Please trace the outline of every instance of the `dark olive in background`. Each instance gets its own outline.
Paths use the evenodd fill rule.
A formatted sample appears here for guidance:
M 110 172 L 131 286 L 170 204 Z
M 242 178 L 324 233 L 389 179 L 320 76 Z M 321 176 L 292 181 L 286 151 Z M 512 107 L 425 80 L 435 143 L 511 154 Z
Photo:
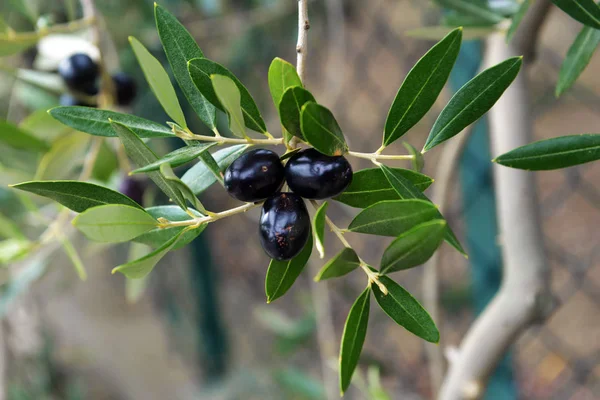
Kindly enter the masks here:
M 120 72 L 112 76 L 115 88 L 117 103 L 122 106 L 130 105 L 135 98 L 137 93 L 137 89 L 135 81 L 128 75 L 124 73 Z
M 299 152 L 291 157 L 288 161 L 285 168 L 285 178 L 288 185 L 291 190 L 302 197 L 310 199 L 323 199 L 333 197 L 339 194 L 345 190 L 351 182 L 353 173 L 350 163 L 342 156 L 327 156 L 312 148 Z
M 256 149 L 242 155 L 233 162 L 226 170 L 224 176 L 224 184 L 227 191 L 232 197 L 245 202 L 254 202 L 262 200 L 276 193 L 282 186 L 284 175 L 284 168 L 277 154 L 269 150 L 263 149 Z
M 72 95 L 67 93 L 60 95 L 59 102 L 60 106 L 87 106 L 94 107 L 97 105 L 92 104 L 88 104 Z
M 98 66 L 88 55 L 81 53 L 77 53 L 61 61 L 58 67 L 58 71 L 67 86 L 72 90 L 91 95 L 96 95 L 98 90 L 97 87 L 96 82 L 99 72 Z
M 296 194 L 287 192 L 285 193 L 279 193 L 268 198 L 263 205 L 259 225 L 260 240 L 263 248 L 269 257 L 281 261 L 290 260 L 300 253 L 306 244 L 310 234 L 311 225 L 309 215 L 303 199 Z
M 128 176 L 126 176 L 121 182 L 119 186 L 119 191 L 141 205 L 143 205 L 143 198 L 145 190 L 147 185 L 145 181 L 141 179 Z

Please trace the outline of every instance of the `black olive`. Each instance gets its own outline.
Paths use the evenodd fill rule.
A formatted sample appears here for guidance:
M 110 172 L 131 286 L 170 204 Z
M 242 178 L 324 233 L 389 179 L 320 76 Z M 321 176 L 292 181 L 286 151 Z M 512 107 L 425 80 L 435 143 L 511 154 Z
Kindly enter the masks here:
M 265 199 L 278 191 L 282 186 L 284 175 L 284 168 L 277 154 L 269 150 L 261 149 L 257 149 L 242 155 L 233 162 L 226 170 L 224 176 L 224 184 L 227 191 L 232 197 L 245 202 L 254 202 Z
M 124 106 L 131 104 L 135 97 L 137 92 L 136 82 L 128 75 L 124 73 L 120 72 L 113 75 L 112 77 L 115 87 L 117 104 Z
M 260 220 L 259 229 L 261 244 L 266 253 L 272 258 L 280 261 L 289 260 L 295 257 L 303 249 L 307 242 L 310 234 L 310 218 L 304 202 L 302 198 L 296 194 L 287 192 L 288 193 L 279 193 L 268 198 L 263 205 Z
M 58 68 L 58 71 L 65 83 L 70 89 L 90 95 L 96 95 L 98 90 L 96 85 L 96 81 L 99 71 L 98 65 L 87 55 L 82 53 L 77 53 L 61 61 Z
M 146 188 L 146 182 L 137 178 L 126 176 L 121 182 L 119 186 L 119 191 L 141 205 L 143 204 L 143 199 Z
M 339 194 L 345 190 L 351 182 L 353 173 L 351 166 L 344 156 L 327 156 L 311 148 L 299 152 L 291 157 L 287 163 L 285 169 L 285 178 L 290 189 L 295 193 L 305 198 L 312 199 L 323 199 L 333 197 Z

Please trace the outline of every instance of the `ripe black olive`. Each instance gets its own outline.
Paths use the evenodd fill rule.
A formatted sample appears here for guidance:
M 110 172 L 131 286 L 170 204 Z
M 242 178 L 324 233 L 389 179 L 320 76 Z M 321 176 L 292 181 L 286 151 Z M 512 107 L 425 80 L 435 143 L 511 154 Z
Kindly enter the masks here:
M 98 66 L 88 55 L 81 53 L 77 53 L 61 61 L 58 68 L 58 71 L 65 83 L 70 89 L 90 95 L 95 95 L 97 92 L 96 79 L 98 76 L 99 70 Z
M 337 195 L 344 191 L 351 182 L 353 173 L 351 166 L 344 156 L 327 156 L 312 148 L 299 152 L 291 157 L 287 163 L 285 169 L 285 177 L 288 185 L 293 192 L 305 198 L 312 199 L 323 199 L 332 197 Z
M 307 242 L 310 234 L 310 218 L 306 207 L 302 198 L 296 194 L 287 192 L 288 193 L 279 193 L 268 198 L 263 205 L 260 220 L 259 229 L 261 244 L 266 253 L 272 258 L 280 261 L 289 260 L 296 256 L 303 249 Z
M 119 186 L 119 191 L 141 205 L 143 204 L 143 199 L 146 188 L 146 182 L 137 178 L 126 176 L 121 182 Z
M 284 175 L 284 168 L 277 154 L 269 150 L 261 149 L 257 149 L 242 155 L 233 162 L 226 170 L 224 176 L 224 184 L 226 189 L 231 196 L 239 200 L 247 202 L 255 202 L 266 198 L 277 192 L 282 186 Z
M 137 88 L 134 80 L 128 75 L 124 73 L 120 72 L 113 75 L 112 77 L 115 87 L 116 94 L 117 104 L 124 106 L 131 104 L 135 97 L 137 92 Z

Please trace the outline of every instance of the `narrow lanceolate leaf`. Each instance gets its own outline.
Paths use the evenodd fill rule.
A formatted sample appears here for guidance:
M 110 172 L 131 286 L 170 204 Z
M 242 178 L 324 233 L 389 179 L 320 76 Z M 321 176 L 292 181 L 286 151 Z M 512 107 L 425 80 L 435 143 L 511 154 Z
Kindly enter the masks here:
M 592 0 L 551 0 L 554 4 L 574 19 L 588 26 L 596 29 L 600 29 L 600 7 Z
M 506 38 L 507 42 L 510 42 L 527 12 L 531 4 L 531 0 L 523 0 L 519 6 L 517 12 L 513 15 L 510 27 L 508 29 Z
M 443 240 L 446 229 L 446 221 L 438 219 L 420 224 L 396 238 L 388 247 L 383 254 L 381 262 L 381 273 L 385 274 L 418 266 L 426 262 L 432 256 Z
M 201 193 L 217 181 L 214 173 L 207 166 L 204 162 L 198 162 L 181 177 L 181 180 L 197 195 Z M 223 171 L 248 148 L 248 145 L 235 145 L 217 151 L 211 155 L 216 162 L 220 170 Z M 203 153 L 204 156 L 211 153 Z
M 400 88 L 391 107 L 385 124 L 383 145 L 387 146 L 403 135 L 418 122 L 427 112 L 432 107 L 444 86 L 454 65 L 460 49 L 462 34 L 462 28 L 457 28 L 451 32 L 443 39 L 428 51 L 415 65 L 408 74 Z
M 199 91 L 191 79 L 187 67 L 188 61 L 194 58 L 200 58 L 204 57 L 203 53 L 193 38 L 184 26 L 175 17 L 162 7 L 155 3 L 155 18 L 159 36 L 174 75 L 179 85 L 192 107 L 203 122 L 211 129 L 215 130 L 216 109 Z
M 411 229 L 417 225 L 438 218 L 439 212 L 437 208 L 430 202 L 423 200 L 412 199 L 410 200 L 405 200 L 385 201 L 379 202 L 365 209 L 355 217 L 350 224 L 348 229 L 353 232 L 396 237 Z
M 183 210 L 187 210 L 187 206 L 185 200 L 189 201 L 195 209 L 199 210 L 202 212 L 206 212 L 205 208 L 200 201 L 194 194 L 188 186 L 180 180 L 169 165 L 165 163 L 160 166 L 160 173 L 166 180 L 170 182 L 173 188 L 179 191 L 185 202 L 178 204 Z
M 128 278 L 131 279 L 141 279 L 148 275 L 156 265 L 168 252 L 174 248 L 184 231 L 173 237 L 152 252 L 138 259 L 119 266 L 113 269 L 112 273 L 120 272 Z
M 267 132 L 266 125 L 253 98 L 245 87 L 231 72 L 221 65 L 213 61 L 203 58 L 194 58 L 188 62 L 188 70 L 193 83 L 206 99 L 223 112 L 227 111 L 220 102 L 213 88 L 212 82 L 210 78 L 211 75 L 223 75 L 228 77 L 234 81 L 240 91 L 241 99 L 241 105 L 244 116 L 245 125 L 252 130 L 263 133 Z
M 485 5 L 486 2 L 467 0 L 434 0 L 440 5 L 459 12 L 463 14 L 479 18 L 490 23 L 500 23 L 504 18 L 501 14 L 496 13 Z
M 159 61 L 134 37 L 129 37 L 130 43 L 147 81 L 157 99 L 167 114 L 178 124 L 184 128 L 187 127 L 186 121 L 175 91 L 171 83 L 169 76 Z
M 271 260 L 266 276 L 265 283 L 265 289 L 268 303 L 269 303 L 282 296 L 289 290 L 304 268 L 310 257 L 312 251 L 313 243 L 312 235 L 309 235 L 309 239 L 302 251 L 295 257 L 288 261 Z
M 522 57 L 513 57 L 478 74 L 457 91 L 439 115 L 431 130 L 422 152 L 424 152 L 460 133 L 462 130 L 485 114 L 496 102 L 517 76 L 522 64 Z
M 220 103 L 224 108 L 229 119 L 229 128 L 233 134 L 241 138 L 247 137 L 246 132 L 243 112 L 241 106 L 241 94 L 235 82 L 229 77 L 222 75 L 211 75 L 211 79 L 214 91 Z
M 325 264 L 314 279 L 315 281 L 319 281 L 332 278 L 343 276 L 351 272 L 360 266 L 360 261 L 355 251 L 351 248 L 346 247 Z
M 315 102 L 315 99 L 309 91 L 301 87 L 297 86 L 289 88 L 284 92 L 278 105 L 278 109 L 281 122 L 285 129 L 291 134 L 304 140 L 304 136 L 301 129 L 301 110 L 304 105 L 309 102 Z
M 5 120 L 0 120 L 0 142 L 2 142 L 13 148 L 35 151 L 43 151 L 48 150 L 49 147 L 47 143 L 30 134 Z
M 86 235 L 90 240 L 113 243 L 123 242 L 128 241 L 138 236 L 155 228 L 158 223 L 153 217 L 144 210 L 139 208 L 117 204 L 110 204 L 91 208 L 78 215 L 73 221 L 73 225 Z
M 407 142 L 403 142 L 404 146 L 407 150 L 413 157 L 411 161 L 412 166 L 415 171 L 420 173 L 423 170 L 425 161 L 424 160 L 423 154 L 417 150 L 414 146 Z
M 278 108 L 284 93 L 287 89 L 295 86 L 302 87 L 303 85 L 301 80 L 294 66 L 288 62 L 282 59 L 277 57 L 272 62 L 269 68 L 268 75 L 268 82 L 270 91 L 275 107 Z
M 84 182 L 83 181 L 33 181 L 16 184 L 11 187 L 33 193 L 45 197 L 49 198 L 76 212 L 83 212 L 89 208 L 103 205 L 114 204 L 121 204 L 142 209 L 142 207 L 133 200 L 126 196 L 120 193 L 99 185 Z
M 339 156 L 347 153 L 348 147 L 345 141 L 342 131 L 332 113 L 325 107 L 313 102 L 308 102 L 302 107 L 301 114 L 301 130 L 304 137 L 308 142 L 321 153 L 332 156 Z
M 149 120 L 131 115 L 119 113 L 107 110 L 102 110 L 94 108 L 77 106 L 65 106 L 63 107 L 57 107 L 49 110 L 49 114 L 58 121 L 76 130 L 97 136 L 113 137 L 117 136 L 110 123 L 109 119 L 122 124 L 126 126 L 142 138 L 163 137 L 175 137 L 174 133 L 167 127 Z
M 328 208 L 329 202 L 324 202 L 318 209 L 313 219 L 313 232 L 315 236 L 316 243 L 316 247 L 319 253 L 321 259 L 323 259 L 325 254 L 324 243 L 325 228 L 326 218 L 326 213 Z
M 346 321 L 342 337 L 339 360 L 340 364 L 339 370 L 340 382 L 340 391 L 342 395 L 350 385 L 353 373 L 358 363 L 366 335 L 370 308 L 370 300 L 371 290 L 369 286 L 357 299 L 351 308 Z
M 409 331 L 427 341 L 434 343 L 439 343 L 439 332 L 434 322 L 428 313 L 414 297 L 407 291 L 391 279 L 386 276 L 380 276 L 379 279 L 389 292 L 385 296 L 379 289 L 377 285 L 372 285 L 372 289 L 378 304 L 384 311 L 389 316 L 397 323 Z
M 111 125 L 123 144 L 126 152 L 136 165 L 141 166 L 147 165 L 155 162 L 159 159 L 154 152 L 149 148 L 145 144 L 133 131 L 126 126 L 111 120 Z M 174 187 L 172 183 L 165 179 L 159 171 L 154 171 L 147 173 L 147 176 L 171 199 L 178 204 L 185 204 L 185 200 L 178 189 Z
M 558 137 L 539 141 L 517 148 L 496 158 L 493 162 L 509 167 L 527 170 L 550 170 L 569 167 L 593 161 L 600 160 L 600 134 L 583 134 Z
M 223 170 L 211 153 L 205 152 L 199 156 L 201 161 L 208 169 L 213 175 L 216 180 L 223 184 L 224 182 Z
M 381 163 L 380 167 L 391 186 L 395 189 L 399 196 L 404 199 L 418 199 L 426 201 L 431 201 L 407 179 L 396 171 Z M 461 253 L 466 256 L 466 252 L 458 240 L 449 226 L 446 226 L 446 231 L 445 238 L 448 242 L 451 245 Z M 444 219 L 438 209 L 437 214 L 437 218 Z
M 380 168 L 370 168 L 361 170 L 354 173 L 352 181 L 348 188 L 334 199 L 350 206 L 360 208 L 366 208 L 378 202 L 388 200 L 399 200 L 403 198 L 396 191 L 391 185 Z M 419 191 L 423 191 L 429 187 L 433 181 L 433 179 L 423 174 L 406 169 L 394 168 L 390 168 L 396 173 L 401 175 L 412 183 Z
M 600 43 L 600 30 L 586 26 L 582 29 L 569 49 L 561 67 L 555 93 L 557 97 L 559 96 L 571 87 L 588 65 L 595 51 Z
M 142 243 L 154 248 L 158 248 L 171 239 L 179 234 L 187 228 L 179 225 L 179 227 L 159 228 L 158 227 L 139 236 L 132 240 L 135 242 Z M 156 206 L 145 209 L 150 215 L 156 219 L 160 218 L 164 218 L 170 221 L 186 221 L 193 218 L 178 206 L 169 205 L 165 206 Z M 206 228 L 207 224 L 204 224 L 195 229 L 185 231 L 174 246 L 173 249 L 177 249 L 186 245 L 195 239 Z M 198 218 L 204 216 L 196 210 L 187 209 Z
M 21 231 L 17 224 L 7 217 L 0 212 L 0 238 L 9 239 L 13 239 L 27 240 L 25 236 Z
M 204 152 L 217 144 L 215 143 L 200 143 L 180 148 L 162 157 L 155 162 L 133 171 L 130 174 L 134 174 L 159 170 L 161 164 L 167 164 L 174 168 L 185 164 L 192 161 L 200 156 Z

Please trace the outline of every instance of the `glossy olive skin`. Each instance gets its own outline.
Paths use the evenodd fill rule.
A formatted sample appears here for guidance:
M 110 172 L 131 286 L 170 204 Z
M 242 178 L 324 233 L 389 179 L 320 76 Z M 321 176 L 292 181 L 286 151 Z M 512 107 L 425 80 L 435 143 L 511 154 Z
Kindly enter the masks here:
M 263 149 L 256 149 L 242 155 L 233 162 L 226 170 L 224 176 L 224 184 L 227 191 L 232 197 L 245 202 L 254 202 L 262 200 L 274 194 L 281 188 L 284 177 L 284 168 L 277 154 L 269 150 Z
M 137 87 L 135 82 L 130 76 L 124 73 L 120 72 L 113 75 L 112 77 L 115 87 L 116 94 L 117 104 L 122 106 L 126 106 L 132 103 L 136 96 L 137 92 Z
M 58 67 L 58 71 L 67 86 L 72 90 L 91 95 L 96 95 L 98 90 L 97 87 L 96 82 L 99 72 L 98 66 L 88 55 L 81 53 L 77 53 L 61 61 Z
M 350 163 L 342 156 L 327 156 L 312 148 L 299 152 L 291 157 L 288 161 L 285 168 L 285 178 L 291 190 L 302 197 L 310 199 L 323 199 L 333 197 L 339 194 L 345 190 L 351 182 L 353 173 Z
M 263 205 L 259 226 L 260 240 L 263 248 L 269 257 L 281 261 L 290 260 L 300 253 L 306 244 L 310 234 L 310 218 L 304 202 L 302 198 L 296 194 L 288 192 L 283 193 L 279 193 L 268 198 Z

